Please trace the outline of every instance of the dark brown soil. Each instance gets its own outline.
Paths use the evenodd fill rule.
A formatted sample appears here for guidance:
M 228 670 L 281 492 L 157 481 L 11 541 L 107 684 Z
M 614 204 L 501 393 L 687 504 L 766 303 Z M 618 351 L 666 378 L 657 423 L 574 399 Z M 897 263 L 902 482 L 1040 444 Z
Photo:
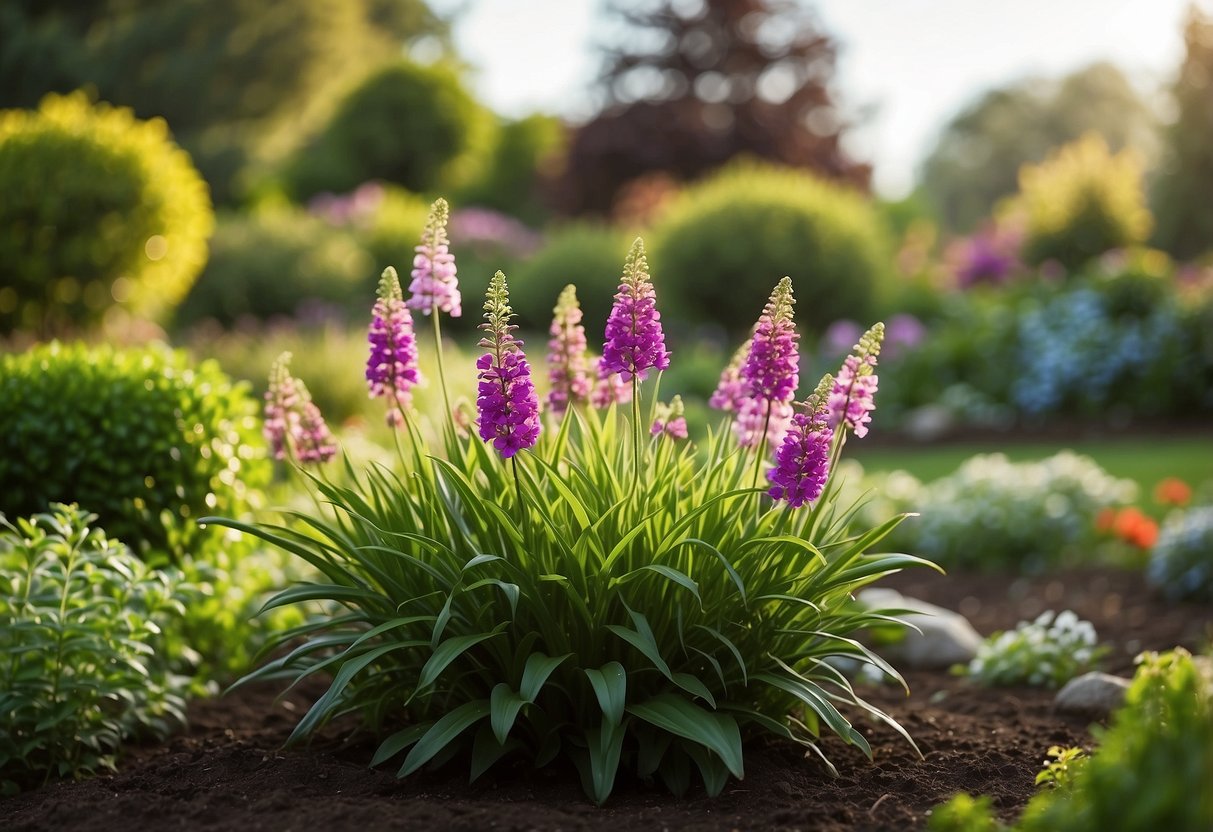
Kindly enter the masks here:
M 520 766 L 467 786 L 462 770 L 446 770 L 397 781 L 391 773 L 366 769 L 372 747 L 324 739 L 308 749 L 281 751 L 281 744 L 309 701 L 295 694 L 275 704 L 272 690 L 246 690 L 224 699 L 194 703 L 190 731 L 161 746 L 135 749 L 117 775 L 55 785 L 0 803 L 0 828 L 14 832 L 33 830 L 308 830 L 613 830 L 897 830 L 922 828 L 930 809 L 957 791 L 990 793 L 1001 813 L 1010 818 L 1034 792 L 1033 780 L 1050 745 L 1090 745 L 1087 721 L 1053 714 L 1050 693 L 1028 689 L 985 690 L 944 674 L 910 674 L 911 697 L 893 686 L 867 690 L 869 698 L 900 721 L 916 740 L 924 756 L 921 760 L 888 728 L 865 726 L 875 753 L 874 764 L 838 742 L 824 743 L 841 776 L 835 779 L 789 744 L 764 742 L 747 748 L 745 781 L 731 783 L 715 800 L 697 793 L 678 801 L 654 786 L 622 780 L 606 807 L 596 808 L 583 797 L 575 774 L 565 768 L 537 772 Z M 1199 648 L 1213 633 L 1213 607 L 1174 605 L 1149 597 L 1136 573 L 1091 570 L 1025 581 L 987 576 L 897 576 L 890 584 L 910 595 L 964 611 L 982 632 L 1008 628 L 1046 608 L 1070 608 L 1093 621 L 1103 640 L 1112 644 L 1111 669 L 1129 672 L 1133 652 L 1182 645 Z

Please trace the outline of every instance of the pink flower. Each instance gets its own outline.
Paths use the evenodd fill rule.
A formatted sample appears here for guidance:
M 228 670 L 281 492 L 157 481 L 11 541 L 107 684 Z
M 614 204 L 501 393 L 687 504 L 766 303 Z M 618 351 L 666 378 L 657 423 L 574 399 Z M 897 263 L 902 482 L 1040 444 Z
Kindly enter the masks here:
M 549 368 L 550 390 L 547 399 L 549 408 L 555 413 L 562 413 L 570 406 L 589 399 L 591 391 L 591 381 L 588 375 L 587 343 L 584 328 L 581 324 L 582 313 L 573 284 L 569 285 L 561 292 L 554 311 L 554 317 L 550 329 L 549 351 L 547 358 Z
M 266 395 L 264 433 L 270 444 L 273 458 L 283 460 L 292 455 L 303 463 L 322 463 L 334 456 L 337 450 L 327 425 L 304 384 L 289 373 L 290 352 L 283 352 L 272 366 Z
M 403 300 L 401 288 L 395 269 L 389 266 L 383 273 L 368 335 L 371 348 L 366 370 L 366 377 L 370 390 L 370 396 L 389 398 L 392 403 L 387 412 L 388 424 L 395 427 L 403 422 L 403 411 L 411 405 L 411 387 L 419 383 L 421 378 L 417 365 L 418 355 L 411 315 Z
M 409 289 L 411 296 L 407 302 L 408 307 L 429 315 L 435 311 L 445 312 L 452 317 L 461 317 L 461 297 L 456 276 L 457 270 L 453 256 L 450 252 L 446 229 L 449 213 L 449 207 L 446 201 L 440 198 L 433 203 L 420 243 L 416 248 Z
M 684 414 L 684 405 L 680 396 L 675 395 L 669 404 L 658 404 L 657 415 L 650 432 L 653 437 L 662 434 L 674 439 L 686 439 L 688 435 L 688 429 Z
M 513 313 L 509 305 L 508 290 L 504 274 L 499 270 L 491 280 L 484 306 L 486 322 L 479 327 L 489 334 L 479 343 L 490 350 L 476 361 L 479 374 L 477 406 L 480 414 L 479 433 L 482 439 L 493 444 L 494 448 L 506 459 L 536 444 L 540 431 L 539 406 L 529 366 L 519 340 L 513 336 L 514 326 L 509 323 Z
M 669 355 L 665 348 L 663 332 L 655 300 L 655 292 L 648 273 L 648 266 L 642 239 L 637 238 L 626 259 L 623 277 L 607 322 L 600 374 L 602 378 L 616 372 L 624 382 L 630 382 L 634 376 L 642 381 L 650 368 L 665 370 L 669 365 Z
M 590 399 L 592 406 L 598 409 L 606 409 L 612 404 L 617 403 L 621 404 L 630 402 L 632 397 L 632 387 L 623 381 L 618 373 L 604 373 L 602 360 L 601 356 L 593 362 L 598 378 L 594 385 Z
M 831 430 L 836 430 L 840 425 L 852 431 L 858 439 L 867 435 L 872 412 L 875 407 L 874 396 L 877 390 L 878 378 L 874 371 L 884 334 L 884 323 L 877 323 L 862 336 L 854 348 L 855 352 L 845 359 L 828 397 L 828 423 Z

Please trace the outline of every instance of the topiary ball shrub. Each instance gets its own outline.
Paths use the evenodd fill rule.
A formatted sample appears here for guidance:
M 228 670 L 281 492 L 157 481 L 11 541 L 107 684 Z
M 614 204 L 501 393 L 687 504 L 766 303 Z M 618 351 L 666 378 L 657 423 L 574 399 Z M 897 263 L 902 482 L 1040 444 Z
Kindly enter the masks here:
M 727 327 L 734 336 L 746 332 L 752 323 L 750 312 L 737 298 L 759 293 L 771 275 L 789 275 L 798 289 L 797 319 L 818 334 L 836 319 L 866 319 L 880 306 L 880 299 L 888 294 L 886 283 L 892 273 L 891 250 L 885 225 L 870 202 L 860 194 L 798 170 L 744 164 L 731 167 L 684 192 L 654 226 L 653 263 L 673 297 L 662 298 L 664 308 L 695 321 L 711 321 Z
M 285 175 L 296 198 L 306 198 L 323 191 L 346 192 L 369 180 L 383 180 L 419 193 L 475 180 L 486 162 L 496 130 L 496 118 L 473 98 L 453 68 L 443 65 L 425 66 L 401 60 L 373 74 L 345 98 L 323 132 L 294 158 Z
M 1129 150 L 1113 155 L 1101 136 L 1089 134 L 1078 141 L 1063 147 L 1038 165 L 1024 167 L 1020 173 L 1020 192 L 1017 201 L 1026 218 L 1026 237 L 1023 248 L 1024 260 L 1035 265 L 1052 259 L 1071 271 L 1109 250 L 1129 247 L 1143 243 L 1149 234 L 1153 222 L 1146 199 L 1141 161 Z
M 187 327 L 209 319 L 228 327 L 246 317 L 263 320 L 279 316 L 294 317 L 303 306 L 328 305 L 344 309 L 373 290 L 375 269 L 374 260 L 350 232 L 294 209 L 247 216 L 235 215 L 221 218 L 213 241 L 210 262 L 174 319 L 177 327 Z
M 545 331 L 551 318 L 551 312 L 562 289 L 571 282 L 576 282 L 578 295 L 584 315 L 584 324 L 592 342 L 600 341 L 613 300 L 621 278 L 620 264 L 630 242 L 624 233 L 605 226 L 581 223 L 562 226 L 547 236 L 545 243 L 535 255 L 517 267 L 516 276 L 511 281 L 511 292 L 518 310 L 518 322 L 527 331 Z M 671 306 L 662 297 L 663 309 Z
M 84 504 L 99 515 L 103 528 L 143 554 L 165 552 L 177 559 L 185 553 L 197 554 L 218 541 L 215 531 L 198 529 L 196 519 L 217 510 L 243 514 L 256 490 L 268 482 L 271 469 L 258 434 L 257 405 L 242 385 L 234 385 L 213 361 L 191 366 L 184 353 L 156 347 L 118 351 L 106 346 L 94 348 L 56 343 L 0 358 L 0 510 L 9 516 L 27 516 L 46 511 L 51 502 Z
M 91 103 L 82 92 L 66 96 L 48 95 L 37 111 L 0 111 L 0 308 L 0 331 L 27 329 L 54 334 L 99 323 L 106 310 L 117 304 L 139 316 L 157 317 L 172 308 L 187 292 L 206 261 L 206 241 L 214 227 L 208 188 L 184 151 L 172 142 L 164 120 L 138 121 L 129 109 Z

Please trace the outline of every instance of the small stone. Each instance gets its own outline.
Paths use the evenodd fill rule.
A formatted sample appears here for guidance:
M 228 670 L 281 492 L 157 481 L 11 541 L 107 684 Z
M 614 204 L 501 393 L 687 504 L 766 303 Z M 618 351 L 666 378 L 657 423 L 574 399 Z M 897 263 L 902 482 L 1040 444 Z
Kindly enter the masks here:
M 923 601 L 906 597 L 892 589 L 870 588 L 859 592 L 857 599 L 869 607 L 906 609 L 913 612 L 898 617 L 920 630 L 906 629 L 902 641 L 878 648 L 881 656 L 900 669 L 921 670 L 945 670 L 957 664 L 964 664 L 974 658 L 983 640 L 967 619 L 957 613 Z
M 1124 703 L 1125 695 L 1130 683 L 1129 679 L 1100 672 L 1089 672 L 1069 681 L 1057 694 L 1054 701 L 1054 708 L 1059 712 L 1101 717 L 1106 717 Z

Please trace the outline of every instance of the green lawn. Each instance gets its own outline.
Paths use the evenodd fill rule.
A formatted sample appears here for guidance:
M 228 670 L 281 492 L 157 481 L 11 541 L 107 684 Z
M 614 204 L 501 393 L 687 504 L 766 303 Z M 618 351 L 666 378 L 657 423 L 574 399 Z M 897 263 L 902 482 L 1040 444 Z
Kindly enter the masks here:
M 1196 487 L 1203 485 L 1213 486 L 1213 435 L 1201 437 L 1168 438 L 1151 436 L 1138 439 L 1122 438 L 1067 442 L 1016 442 L 1000 444 L 995 441 L 982 443 L 926 446 L 908 445 L 901 447 L 875 446 L 864 448 L 862 440 L 848 442 L 847 453 L 862 462 L 869 472 L 904 469 L 927 482 L 951 473 L 966 459 L 975 454 L 1002 452 L 1015 461 L 1038 460 L 1067 448 L 1091 457 L 1113 475 L 1136 480 L 1142 487 L 1143 496 L 1149 495 L 1156 483 L 1166 477 L 1175 476 Z

